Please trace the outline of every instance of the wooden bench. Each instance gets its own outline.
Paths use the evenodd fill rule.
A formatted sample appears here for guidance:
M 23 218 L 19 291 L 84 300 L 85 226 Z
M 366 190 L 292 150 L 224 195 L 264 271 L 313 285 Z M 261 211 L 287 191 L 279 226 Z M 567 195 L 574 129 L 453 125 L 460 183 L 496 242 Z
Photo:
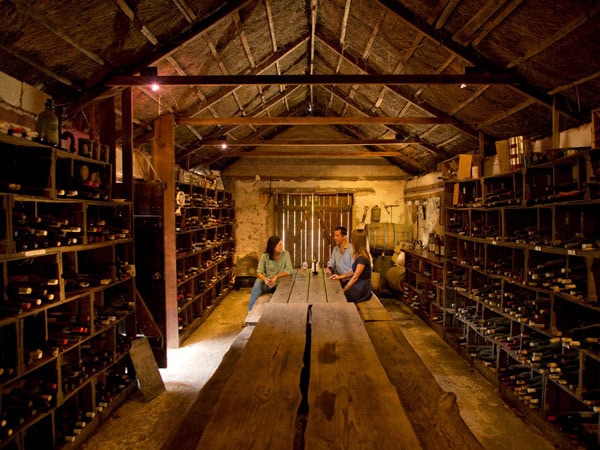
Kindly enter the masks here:
M 461 417 L 454 394 L 443 390 L 403 334 L 399 324 L 393 320 L 374 293 L 370 301 L 355 304 L 363 320 L 366 331 L 389 378 L 395 387 L 409 419 L 424 449 L 483 449 L 483 447 Z

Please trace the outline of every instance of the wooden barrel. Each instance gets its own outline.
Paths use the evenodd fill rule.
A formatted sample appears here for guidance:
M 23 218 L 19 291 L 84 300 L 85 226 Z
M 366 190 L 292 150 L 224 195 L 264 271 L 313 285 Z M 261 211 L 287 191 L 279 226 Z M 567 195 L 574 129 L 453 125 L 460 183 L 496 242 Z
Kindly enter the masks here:
M 370 247 L 374 249 L 389 251 L 393 251 L 396 246 L 401 243 L 402 235 L 402 227 L 400 224 L 392 223 L 371 223 L 366 226 Z
M 377 272 L 372 272 L 371 277 L 372 290 L 375 294 L 379 294 L 381 290 L 381 274 Z
M 403 278 L 404 278 L 405 268 L 404 266 L 394 266 L 389 269 L 386 273 L 386 280 L 387 288 L 395 292 L 400 292 L 401 288 L 400 284 Z

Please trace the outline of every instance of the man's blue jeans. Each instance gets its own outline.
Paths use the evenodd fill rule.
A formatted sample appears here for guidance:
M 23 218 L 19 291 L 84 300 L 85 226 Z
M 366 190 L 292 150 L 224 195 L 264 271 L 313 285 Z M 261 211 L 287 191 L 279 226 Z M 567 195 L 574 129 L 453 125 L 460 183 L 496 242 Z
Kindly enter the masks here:
M 272 288 L 266 285 L 262 279 L 256 278 L 254 285 L 252 289 L 251 296 L 248 308 L 249 312 L 260 295 L 270 292 L 272 292 L 276 289 L 274 287 Z

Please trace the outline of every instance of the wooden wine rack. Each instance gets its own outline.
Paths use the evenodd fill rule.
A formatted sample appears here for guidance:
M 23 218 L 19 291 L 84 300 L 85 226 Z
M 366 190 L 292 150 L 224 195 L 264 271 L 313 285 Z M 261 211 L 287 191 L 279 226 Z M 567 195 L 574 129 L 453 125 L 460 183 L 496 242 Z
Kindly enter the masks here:
M 15 137 L 0 134 L 0 158 L 4 183 L 0 198 L 0 282 L 3 288 L 0 315 L 0 412 L 7 424 L 0 427 L 0 448 L 12 449 L 78 447 L 115 410 L 136 387 L 135 374 L 129 356 L 129 347 L 136 334 L 133 211 L 132 202 L 111 200 L 111 164 Z
M 137 248 L 138 276 L 149 282 L 140 284 L 140 291 L 158 326 L 165 336 L 169 334 L 169 327 L 176 326 L 179 345 L 202 323 L 214 308 L 232 290 L 234 277 L 234 252 L 235 248 L 234 227 L 235 211 L 231 193 L 217 189 L 204 179 L 196 182 L 176 182 L 176 192 L 187 200 L 178 210 L 177 214 L 173 211 L 164 212 L 150 205 L 162 205 L 162 194 L 154 183 L 136 183 L 136 206 L 140 198 L 140 205 L 135 214 L 136 236 L 146 244 Z M 166 255 L 164 246 L 165 232 L 161 226 L 163 216 L 175 214 L 175 236 L 166 239 L 175 239 L 175 255 Z M 153 275 L 164 271 L 164 260 L 174 260 L 176 276 L 175 292 L 171 292 L 164 279 Z M 166 347 L 152 346 L 160 367 L 166 367 Z M 167 320 L 169 308 L 177 309 L 177 325 Z M 168 304 L 170 298 L 176 298 L 177 305 Z
M 592 149 L 557 149 L 536 157 L 536 163 L 516 171 L 472 180 L 445 181 L 445 228 L 444 297 L 442 304 L 442 327 L 439 333 L 491 381 L 499 386 L 500 392 L 563 449 L 598 444 L 598 423 L 591 425 L 591 431 L 572 440 L 559 427 L 545 419 L 571 411 L 593 412 L 590 405 L 598 400 L 594 393 L 600 392 L 600 355 L 597 344 L 587 343 L 583 337 L 569 335 L 571 330 L 586 326 L 597 326 L 590 336 L 598 337 L 600 310 L 598 299 L 600 287 L 600 183 L 600 151 Z M 535 400 L 517 395 L 504 382 L 503 371 L 522 364 L 532 377 L 541 377 L 544 383 Z M 567 357 L 575 359 L 560 371 L 561 362 L 550 370 L 548 364 L 531 356 L 536 351 L 531 342 L 548 342 L 552 339 L 562 344 L 553 360 L 565 362 Z M 496 321 L 507 323 L 508 335 L 497 338 L 486 329 Z

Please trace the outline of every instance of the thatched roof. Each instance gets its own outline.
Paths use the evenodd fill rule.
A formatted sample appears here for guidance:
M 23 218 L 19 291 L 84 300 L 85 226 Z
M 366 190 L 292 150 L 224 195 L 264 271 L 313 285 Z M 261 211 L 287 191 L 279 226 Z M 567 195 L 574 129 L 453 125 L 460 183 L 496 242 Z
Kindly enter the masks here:
M 434 1 L 408 0 L 87 0 L 75 2 L 0 0 L 0 68 L 11 76 L 43 89 L 72 114 L 96 101 L 113 98 L 116 111 L 121 111 L 121 86 L 106 86 L 114 76 L 136 76 L 143 67 L 157 66 L 159 76 L 246 76 L 245 82 L 235 87 L 206 84 L 163 86 L 157 94 L 144 87 L 134 87 L 134 137 L 137 144 L 151 140 L 153 119 L 168 111 L 185 118 L 280 117 L 417 117 L 445 119 L 437 123 L 344 123 L 332 125 L 350 138 L 365 141 L 366 150 L 398 152 L 389 160 L 411 175 L 432 169 L 440 161 L 453 155 L 478 149 L 480 132 L 492 148 L 493 141 L 516 135 L 538 138 L 552 135 L 552 104 L 560 111 L 560 130 L 589 122 L 591 110 L 600 106 L 600 4 L 591 0 Z M 213 143 L 218 140 L 253 142 L 274 139 L 291 125 L 238 125 L 177 125 L 175 134 L 178 162 L 185 166 L 202 165 L 220 170 L 234 161 Z M 254 84 L 256 75 L 337 75 L 340 83 Z M 363 83 L 347 84 L 344 75 L 436 75 L 434 82 L 402 83 L 399 77 L 382 84 Z M 467 82 L 462 88 L 445 75 L 464 75 Z M 376 141 L 389 138 L 408 141 L 383 147 Z M 254 145 L 236 151 L 255 151 Z

